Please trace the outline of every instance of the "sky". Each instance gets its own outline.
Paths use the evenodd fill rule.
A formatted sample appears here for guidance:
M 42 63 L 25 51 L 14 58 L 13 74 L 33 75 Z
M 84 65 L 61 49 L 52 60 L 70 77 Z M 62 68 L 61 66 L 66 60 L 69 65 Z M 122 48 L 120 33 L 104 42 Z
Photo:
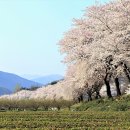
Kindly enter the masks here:
M 33 75 L 46 75 L 57 74 L 64 75 L 66 67 L 61 61 L 65 58 L 60 54 L 59 50 L 59 46 L 57 45 L 59 41 L 63 36 L 64 32 L 70 29 L 72 25 L 72 18 L 79 18 L 83 15 L 83 11 L 86 7 L 91 5 L 95 3 L 95 0 L 0 0 L 0 71 L 3 71 L 13 73 L 20 75 L 28 74 Z M 106 2 L 109 0 L 98 0 L 101 2 Z

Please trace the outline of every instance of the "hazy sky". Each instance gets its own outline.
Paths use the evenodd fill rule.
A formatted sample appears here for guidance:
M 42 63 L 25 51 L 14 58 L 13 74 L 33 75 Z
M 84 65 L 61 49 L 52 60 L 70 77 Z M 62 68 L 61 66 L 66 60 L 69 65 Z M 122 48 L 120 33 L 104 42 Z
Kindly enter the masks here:
M 60 55 L 57 43 L 63 37 L 63 33 L 68 30 L 71 26 L 73 18 L 77 18 L 81 17 L 86 6 L 93 4 L 95 0 L 0 0 L 0 70 L 3 71 L 15 73 L 20 75 L 25 74 L 50 75 L 48 74 L 59 74 L 64 75 L 65 67 L 61 62 L 64 57 Z M 99 0 L 102 2 L 109 1 L 107 0 Z

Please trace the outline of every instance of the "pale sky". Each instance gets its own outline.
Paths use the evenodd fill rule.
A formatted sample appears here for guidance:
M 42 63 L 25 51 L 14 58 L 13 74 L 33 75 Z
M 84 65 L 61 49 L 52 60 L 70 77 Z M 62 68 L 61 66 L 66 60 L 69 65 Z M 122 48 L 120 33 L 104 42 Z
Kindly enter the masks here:
M 59 74 L 64 75 L 65 71 L 65 65 L 60 61 L 63 60 L 63 56 L 60 55 L 57 43 L 63 37 L 63 33 L 67 31 L 71 26 L 73 18 L 79 18 L 83 15 L 85 7 L 94 4 L 96 0 L 0 0 L 0 71 L 10 72 L 21 75 L 26 74 L 38 75 L 42 75 Z M 105 2 L 109 0 L 99 0 L 101 2 Z

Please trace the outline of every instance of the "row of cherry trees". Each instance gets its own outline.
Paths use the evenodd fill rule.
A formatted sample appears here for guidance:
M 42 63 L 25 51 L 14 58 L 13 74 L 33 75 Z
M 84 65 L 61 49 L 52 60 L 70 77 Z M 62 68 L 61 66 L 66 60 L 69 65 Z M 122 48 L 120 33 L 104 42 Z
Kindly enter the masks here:
M 75 85 L 78 89 L 80 87 L 79 91 L 75 90 L 78 98 L 81 98 L 78 100 L 82 100 L 82 93 L 85 92 L 88 94 L 89 100 L 92 100 L 92 94 L 96 92 L 96 98 L 100 97 L 100 90 L 102 85 L 105 84 L 107 89 L 107 94 L 110 99 L 112 96 L 110 88 L 110 82 L 112 78 L 115 82 L 117 92 L 117 96 L 121 95 L 119 84 L 119 76 L 126 76 L 130 80 L 130 68 L 129 70 L 130 64 L 130 0 L 116 0 L 103 5 L 99 4 L 89 7 L 85 11 L 84 16 L 80 19 L 74 19 L 73 23 L 73 27 L 67 32 L 65 34 L 62 40 L 59 42 L 61 53 L 65 54 L 64 62 L 66 63 L 68 67 L 66 75 L 66 79 L 71 85 Z

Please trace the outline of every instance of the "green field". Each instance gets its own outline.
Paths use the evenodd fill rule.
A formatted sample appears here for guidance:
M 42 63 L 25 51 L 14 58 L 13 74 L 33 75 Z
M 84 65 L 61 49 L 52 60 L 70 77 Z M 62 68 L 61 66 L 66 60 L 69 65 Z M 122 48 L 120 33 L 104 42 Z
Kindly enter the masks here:
M 77 130 L 129 130 L 130 128 L 130 111 L 116 112 L 109 112 L 103 111 L 105 112 L 95 111 L 79 111 L 81 112 L 75 111 L 23 111 L 19 112 L 15 111 L 8 111 L 6 112 L 0 112 L 0 129 L 6 130 L 7 129 L 14 130 L 12 129 L 23 130 L 31 130 L 35 129 L 40 130 L 46 129 L 44 130 L 56 130 L 54 129 L 61 130 L 65 130 L 63 129 L 70 130 L 68 129 Z

